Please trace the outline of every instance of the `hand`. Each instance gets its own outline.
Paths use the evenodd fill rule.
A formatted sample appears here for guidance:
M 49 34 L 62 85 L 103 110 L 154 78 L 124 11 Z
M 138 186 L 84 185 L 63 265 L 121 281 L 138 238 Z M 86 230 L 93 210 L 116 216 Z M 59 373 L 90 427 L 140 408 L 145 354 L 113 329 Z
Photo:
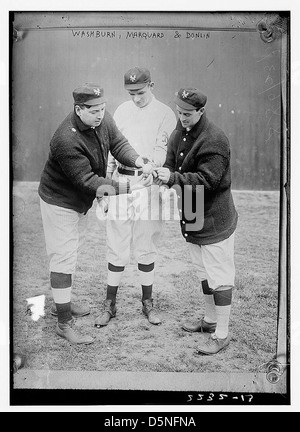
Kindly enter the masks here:
M 171 174 L 169 169 L 164 167 L 160 167 L 156 169 L 156 171 L 158 175 L 158 180 L 160 180 L 163 182 L 161 183 L 167 184 L 170 178 L 170 174 Z
M 154 164 L 153 164 L 149 162 L 150 163 L 148 163 L 144 165 L 142 171 L 143 169 L 143 175 L 145 178 L 149 176 L 151 174 L 154 176 L 152 177 L 157 177 L 157 172 L 156 172 Z
M 141 180 L 141 184 L 142 183 L 144 187 L 148 187 L 152 185 L 153 183 L 153 176 L 154 175 L 150 174 L 147 176 L 143 175 Z
M 144 166 L 145 164 L 145 163 L 142 156 L 140 156 L 136 159 L 135 164 L 137 168 L 139 168 Z
M 162 186 L 163 182 L 158 177 L 157 168 L 155 168 L 152 174 L 154 178 L 153 179 L 153 184 L 160 186 Z
M 150 175 L 146 177 L 142 176 L 140 176 L 138 182 L 132 186 L 130 187 L 131 191 L 137 190 L 140 189 L 151 186 L 151 185 L 153 182 L 153 177 L 150 173 Z
M 146 170 L 150 170 L 150 166 L 152 167 L 152 171 L 155 165 L 153 161 L 152 161 L 150 157 L 146 156 L 140 156 L 136 159 L 135 163 L 136 167 L 141 168 L 139 167 L 145 168 L 143 167 L 147 166 Z M 153 172 L 151 171 L 150 171 L 151 174 Z M 148 166 L 149 164 L 149 168 Z

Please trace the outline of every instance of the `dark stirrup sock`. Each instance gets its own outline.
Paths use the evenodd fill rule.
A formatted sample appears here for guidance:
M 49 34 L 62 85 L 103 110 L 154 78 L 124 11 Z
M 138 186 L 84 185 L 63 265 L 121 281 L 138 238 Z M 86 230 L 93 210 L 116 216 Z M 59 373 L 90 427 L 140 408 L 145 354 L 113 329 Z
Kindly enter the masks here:
M 148 299 L 152 299 L 152 289 L 153 285 L 148 286 L 142 285 L 142 302 Z
M 203 294 L 206 295 L 213 295 L 213 290 L 209 287 L 208 282 L 207 280 L 204 280 L 201 282 Z
M 152 292 L 154 276 L 154 269 L 155 265 L 154 263 L 148 264 L 144 264 L 138 263 L 138 270 L 140 275 L 142 290 L 142 301 L 153 298 L 152 297 Z
M 214 299 L 216 306 L 230 306 L 232 302 L 232 295 L 233 291 L 232 287 L 227 286 L 223 289 L 217 288 L 213 293 Z
M 107 290 L 106 299 L 108 300 L 112 300 L 112 303 L 115 304 L 116 302 L 117 290 L 118 292 L 118 286 L 113 286 L 107 285 Z

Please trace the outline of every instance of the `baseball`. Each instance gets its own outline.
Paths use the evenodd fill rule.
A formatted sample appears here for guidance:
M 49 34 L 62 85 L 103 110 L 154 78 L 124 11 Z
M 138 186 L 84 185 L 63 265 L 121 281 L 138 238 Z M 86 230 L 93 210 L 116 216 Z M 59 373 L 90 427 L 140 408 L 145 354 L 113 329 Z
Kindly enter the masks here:
M 143 174 L 146 176 L 150 175 L 153 169 L 153 166 L 149 163 L 148 163 L 144 165 L 143 168 Z
M 26 358 L 24 354 L 20 353 L 15 353 L 13 357 L 13 372 L 16 373 L 20 368 L 24 367 Z

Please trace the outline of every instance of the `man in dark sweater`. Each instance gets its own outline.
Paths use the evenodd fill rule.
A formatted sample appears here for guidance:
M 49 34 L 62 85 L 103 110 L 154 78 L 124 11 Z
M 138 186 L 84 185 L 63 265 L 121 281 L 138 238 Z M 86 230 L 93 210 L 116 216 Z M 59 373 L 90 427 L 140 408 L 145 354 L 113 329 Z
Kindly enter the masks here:
M 81 335 L 73 327 L 74 322 L 73 317 L 79 317 L 89 313 L 89 309 L 75 304 L 71 302 L 72 277 L 75 272 L 77 259 L 77 254 L 86 226 L 88 210 L 92 207 L 95 197 L 100 198 L 105 194 L 110 195 L 129 192 L 129 183 L 124 185 L 106 178 L 107 161 L 109 150 L 117 160 L 128 166 L 142 169 L 144 165 L 142 157 L 131 147 L 127 140 L 119 131 L 112 117 L 106 110 L 106 101 L 103 90 L 100 86 L 87 83 L 73 91 L 74 105 L 74 111 L 70 113 L 58 128 L 52 137 L 48 159 L 43 170 L 38 191 L 40 198 L 40 204 L 47 251 L 50 261 L 50 282 L 55 305 L 50 312 L 58 317 L 56 333 L 71 343 L 88 344 L 93 342 L 93 338 L 87 335 Z M 147 185 L 147 180 L 143 180 L 143 185 Z
M 170 137 L 165 165 L 157 170 L 159 181 L 177 190 L 182 234 L 188 243 L 190 250 L 192 261 L 195 265 L 200 279 L 205 301 L 205 315 L 196 324 L 186 323 L 182 327 L 187 331 L 194 332 L 209 333 L 209 337 L 201 339 L 196 352 L 206 354 L 215 354 L 226 347 L 230 343 L 229 326 L 233 289 L 235 276 L 234 253 L 234 234 L 238 218 L 231 192 L 230 149 L 228 140 L 223 131 L 209 121 L 204 108 L 208 98 L 196 88 L 182 88 L 176 95 L 175 102 L 179 120 L 175 130 Z M 204 195 L 204 205 L 200 206 L 199 202 Z M 192 207 L 198 209 L 198 213 L 192 211 Z M 191 214 L 195 221 L 191 220 Z

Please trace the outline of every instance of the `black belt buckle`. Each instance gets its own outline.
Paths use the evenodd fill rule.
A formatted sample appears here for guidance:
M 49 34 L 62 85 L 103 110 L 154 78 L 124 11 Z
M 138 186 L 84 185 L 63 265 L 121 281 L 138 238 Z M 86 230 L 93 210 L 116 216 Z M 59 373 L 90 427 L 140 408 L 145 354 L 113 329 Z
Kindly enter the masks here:
M 124 168 L 118 167 L 118 172 L 121 174 L 132 176 L 140 176 L 143 172 L 144 171 L 132 170 L 128 170 Z

